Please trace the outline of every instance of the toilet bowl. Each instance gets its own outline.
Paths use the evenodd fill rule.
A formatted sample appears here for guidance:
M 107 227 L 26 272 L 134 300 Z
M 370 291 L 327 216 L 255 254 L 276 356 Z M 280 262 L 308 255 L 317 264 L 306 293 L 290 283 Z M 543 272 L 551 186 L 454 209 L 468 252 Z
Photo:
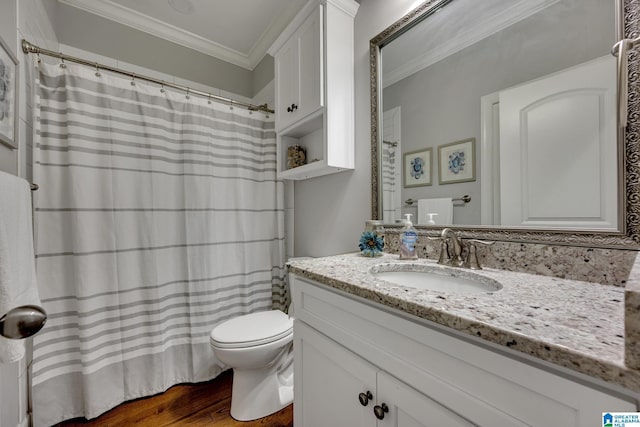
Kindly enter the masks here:
M 293 320 L 286 314 L 278 310 L 273 310 L 254 313 L 233 318 L 218 325 L 211 332 L 210 341 L 214 354 L 219 361 L 233 369 L 233 379 L 231 409 L 231 416 L 238 421 L 249 421 L 264 417 L 285 407 L 293 401 L 293 353 L 292 349 L 293 329 Z

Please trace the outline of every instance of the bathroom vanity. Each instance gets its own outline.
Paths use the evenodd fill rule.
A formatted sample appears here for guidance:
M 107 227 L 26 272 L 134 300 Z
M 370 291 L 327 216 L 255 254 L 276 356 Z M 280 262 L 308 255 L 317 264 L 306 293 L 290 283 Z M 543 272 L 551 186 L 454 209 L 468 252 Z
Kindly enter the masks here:
M 295 315 L 294 337 L 295 425 L 307 427 L 320 426 L 407 426 L 440 425 L 522 426 L 533 425 L 602 426 L 602 412 L 636 412 L 640 397 L 640 371 L 627 368 L 624 363 L 624 288 L 488 269 L 477 272 L 440 266 L 429 260 L 399 262 L 396 255 L 387 254 L 376 258 L 348 254 L 323 258 L 290 262 L 289 269 Z M 416 289 L 384 280 L 371 273 L 396 268 L 428 271 L 499 284 L 494 292 L 460 293 Z

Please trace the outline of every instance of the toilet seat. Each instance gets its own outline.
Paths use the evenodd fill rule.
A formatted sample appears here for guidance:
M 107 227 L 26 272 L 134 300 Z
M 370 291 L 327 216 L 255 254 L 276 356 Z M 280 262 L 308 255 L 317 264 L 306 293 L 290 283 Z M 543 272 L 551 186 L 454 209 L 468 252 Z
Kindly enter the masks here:
M 210 341 L 211 345 L 219 348 L 238 348 L 251 347 L 271 343 L 292 334 L 293 324 L 293 319 L 281 311 L 277 310 L 271 310 L 240 316 L 226 321 L 215 327 L 210 334 Z

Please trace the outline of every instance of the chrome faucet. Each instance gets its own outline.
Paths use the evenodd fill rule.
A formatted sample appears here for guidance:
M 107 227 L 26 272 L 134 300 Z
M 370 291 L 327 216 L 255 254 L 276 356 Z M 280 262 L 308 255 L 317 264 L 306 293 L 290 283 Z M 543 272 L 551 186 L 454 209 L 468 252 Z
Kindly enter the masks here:
M 463 240 L 455 231 L 450 228 L 444 228 L 441 233 L 440 237 L 430 238 L 432 240 L 438 240 L 440 243 L 440 252 L 438 264 L 448 265 L 456 267 L 461 267 L 479 270 L 482 269 L 477 256 L 477 245 L 490 246 L 496 242 L 490 241 L 484 241 L 475 239 Z M 464 259 L 465 249 L 467 249 L 466 254 L 466 259 Z
M 459 267 L 464 266 L 464 261 L 462 257 L 463 247 L 463 243 L 453 230 L 449 228 L 444 228 L 441 233 L 440 239 L 445 243 L 448 250 L 450 250 L 447 256 L 449 262 L 446 264 L 454 266 Z M 451 241 L 451 245 L 447 244 Z

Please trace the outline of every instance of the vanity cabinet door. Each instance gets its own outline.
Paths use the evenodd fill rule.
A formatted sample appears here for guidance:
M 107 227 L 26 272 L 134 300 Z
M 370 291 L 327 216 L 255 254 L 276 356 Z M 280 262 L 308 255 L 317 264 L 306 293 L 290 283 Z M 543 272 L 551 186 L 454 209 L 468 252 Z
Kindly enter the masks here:
M 377 423 L 377 427 L 424 427 L 429 426 L 470 427 L 475 425 L 421 393 L 382 371 L 377 374 L 377 390 L 379 405 L 383 402 L 388 406 L 389 412 L 385 414 L 384 418 Z
M 371 427 L 376 425 L 374 414 L 376 378 L 377 368 L 330 339 L 297 320 L 294 323 L 294 425 L 304 427 L 326 427 L 330 426 Z M 370 398 L 366 398 L 366 406 L 362 404 L 359 397 L 360 393 L 366 394 L 371 393 Z

